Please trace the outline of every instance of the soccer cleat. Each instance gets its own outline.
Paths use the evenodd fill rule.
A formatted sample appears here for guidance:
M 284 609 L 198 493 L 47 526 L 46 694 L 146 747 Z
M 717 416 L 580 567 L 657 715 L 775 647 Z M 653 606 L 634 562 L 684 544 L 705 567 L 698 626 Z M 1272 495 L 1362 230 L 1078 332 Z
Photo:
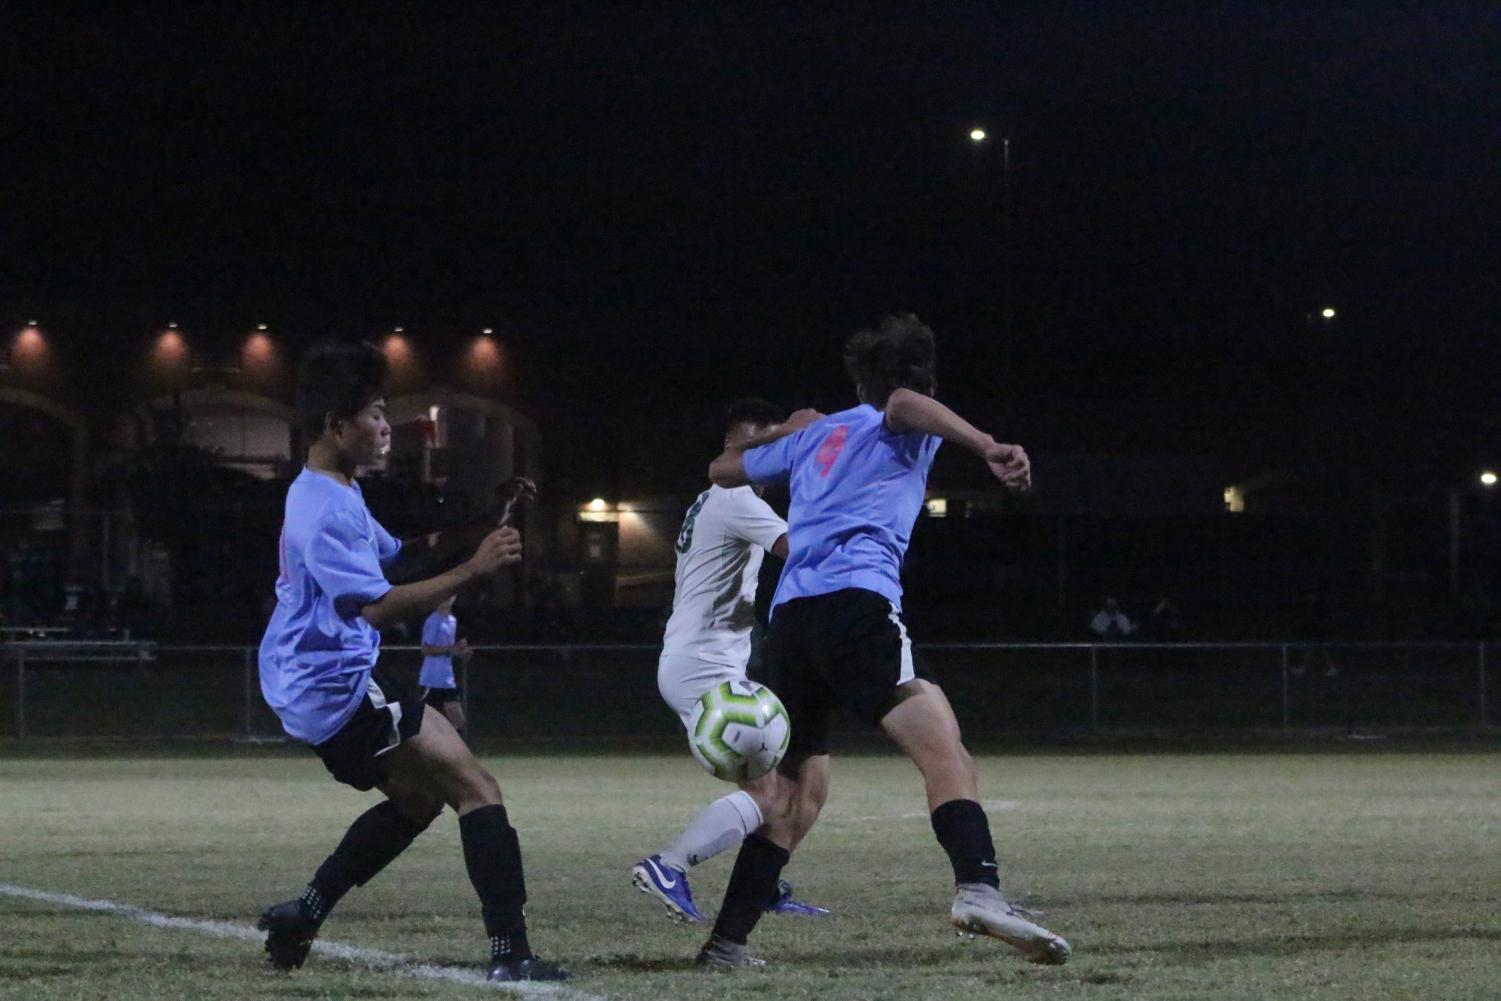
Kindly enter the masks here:
M 1008 903 L 997 889 L 984 884 L 961 884 L 957 889 L 951 909 L 950 922 L 963 935 L 984 935 L 995 938 L 1019 950 L 1031 962 L 1048 965 L 1062 965 L 1069 957 L 1071 949 L 1066 940 L 1029 920 L 1021 910 Z
M 303 966 L 321 924 L 308 915 L 301 901 L 294 899 L 268 907 L 261 916 L 256 927 L 267 933 L 264 949 L 270 962 L 278 969 L 288 971 Z
M 778 882 L 778 895 L 776 899 L 767 909 L 767 913 L 788 915 L 821 916 L 831 913 L 828 909 L 796 900 L 792 896 L 792 885 L 784 880 Z
M 694 904 L 685 872 L 670 865 L 663 864 L 660 855 L 654 855 L 637 863 L 632 869 L 633 883 L 638 889 L 660 901 L 666 908 L 671 919 L 680 923 L 703 921 L 703 917 Z
M 748 952 L 746 945 L 730 942 L 712 934 L 696 957 L 695 964 L 701 967 L 720 969 L 747 967 L 758 967 L 767 965 L 766 960 L 751 956 Z
M 535 957 L 524 958 L 494 958 L 486 980 L 493 982 L 540 981 L 560 981 L 568 979 L 570 974 L 555 964 Z

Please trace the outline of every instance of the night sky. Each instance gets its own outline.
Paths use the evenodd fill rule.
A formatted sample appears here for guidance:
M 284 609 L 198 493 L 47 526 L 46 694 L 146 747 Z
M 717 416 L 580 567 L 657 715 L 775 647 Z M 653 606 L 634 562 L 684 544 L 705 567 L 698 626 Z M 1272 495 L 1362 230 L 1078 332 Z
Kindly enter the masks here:
M 1320 421 L 1346 414 L 1345 436 L 1442 466 L 1491 454 L 1501 311 L 1501 32 L 1495 7 L 1430 4 L 1233 4 L 1156 7 L 1101 5 L 508 4 L 489 7 L 264 5 L 206 10 L 9 5 L 1 48 L 0 320 L 12 327 L 34 317 L 98 368 L 121 364 L 146 332 L 174 319 L 203 338 L 229 338 L 262 321 L 297 341 L 405 326 L 437 352 L 486 324 L 501 334 L 515 369 L 509 394 L 543 420 L 552 472 L 622 490 L 637 477 L 699 477 L 717 439 L 712 417 L 727 400 L 751 393 L 829 409 L 849 402 L 837 361 L 842 336 L 883 312 L 912 309 L 938 330 L 942 397 L 1037 450 L 1229 455 L 1261 463 L 1290 448 L 1318 453 Z M 1326 303 L 1340 310 L 1334 325 L 1305 319 Z M 965 136 L 978 123 L 993 139 L 978 149 Z M 1000 159 L 999 137 L 1012 138 L 1009 176 Z

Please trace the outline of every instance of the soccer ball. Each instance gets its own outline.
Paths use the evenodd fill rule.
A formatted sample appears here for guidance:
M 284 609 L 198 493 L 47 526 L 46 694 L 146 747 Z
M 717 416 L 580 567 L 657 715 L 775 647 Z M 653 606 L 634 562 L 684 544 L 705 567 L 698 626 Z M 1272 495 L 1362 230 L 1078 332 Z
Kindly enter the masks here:
M 697 761 L 716 778 L 739 783 L 760 777 L 776 766 L 786 752 L 790 737 L 790 722 L 783 706 L 775 694 L 765 686 L 742 680 L 722 682 L 705 692 L 694 707 L 688 721 L 690 750 Z

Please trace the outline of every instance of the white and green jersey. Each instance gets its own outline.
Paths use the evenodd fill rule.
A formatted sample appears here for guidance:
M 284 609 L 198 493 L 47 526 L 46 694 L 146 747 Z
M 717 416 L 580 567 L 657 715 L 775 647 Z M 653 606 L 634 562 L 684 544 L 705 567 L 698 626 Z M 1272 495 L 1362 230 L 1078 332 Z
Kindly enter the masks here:
M 727 489 L 711 485 L 687 511 L 675 547 L 677 553 L 673 609 L 664 634 L 663 657 L 682 657 L 744 669 L 749 657 L 757 579 L 763 556 L 787 530 L 787 524 L 748 486 Z

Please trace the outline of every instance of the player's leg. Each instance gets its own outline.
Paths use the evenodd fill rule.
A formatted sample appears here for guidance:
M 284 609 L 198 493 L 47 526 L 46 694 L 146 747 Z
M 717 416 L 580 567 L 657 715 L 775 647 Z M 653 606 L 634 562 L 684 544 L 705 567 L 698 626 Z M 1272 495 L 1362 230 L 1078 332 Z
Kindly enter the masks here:
M 785 809 L 772 812 L 763 828 L 743 839 L 713 932 L 698 956 L 698 963 L 727 966 L 759 965 L 746 951 L 747 940 L 763 913 L 778 900 L 781 873 L 794 849 L 814 824 L 828 793 L 828 722 L 836 697 L 823 674 L 824 645 L 818 634 L 817 599 L 801 599 L 785 603 L 776 609 L 765 647 L 765 682 L 777 693 L 787 711 L 791 729 L 789 749 L 778 769 L 790 787 Z
M 762 828 L 743 839 L 711 936 L 697 957 L 700 964 L 730 966 L 761 965 L 762 961 L 752 958 L 746 951 L 747 940 L 763 914 L 776 908 L 784 894 L 791 894 L 780 876 L 792 853 L 816 821 L 827 796 L 830 770 L 826 748 L 815 748 L 821 752 L 812 754 L 790 749 L 780 769 L 789 792 L 781 808 L 771 812 Z
M 1040 926 L 1006 902 L 999 889 L 998 868 L 987 815 L 978 800 L 978 782 L 972 759 L 964 746 L 951 705 L 939 686 L 916 678 L 897 688 L 894 707 L 881 718 L 880 725 L 917 766 L 925 782 L 932 826 L 938 840 L 951 860 L 957 889 L 949 920 L 964 933 L 989 935 L 1014 946 L 1034 962 L 1054 964 L 1065 962 L 1071 950 L 1065 940 Z
M 387 798 L 361 814 L 348 829 L 339 845 L 323 862 L 298 898 L 274 905 L 262 914 L 258 927 L 267 932 L 266 951 L 271 963 L 281 969 L 301 967 L 321 926 L 340 899 L 353 887 L 364 885 L 404 851 L 441 811 L 442 803 L 437 796 L 418 785 L 392 780 L 381 754 L 415 736 L 421 721 L 422 704 L 391 682 L 375 674 L 371 679 L 367 696 L 354 715 L 334 737 L 315 748 L 336 780 L 365 792 L 378 786 Z
M 430 687 L 423 690 L 423 701 L 443 714 L 453 727 L 462 735 L 467 722 L 463 707 L 461 691 L 457 688 Z
M 509 820 L 498 783 L 475 757 L 465 742 L 442 714 L 428 706 L 420 733 L 388 753 L 390 775 L 402 784 L 426 789 L 454 808 L 459 817 L 460 834 L 468 874 L 480 900 L 485 927 L 491 946 L 490 980 L 559 980 L 568 976 L 560 968 L 535 958 L 529 946 L 523 908 L 527 898 L 519 839 Z
M 673 920 L 695 922 L 703 920 L 693 900 L 686 874 L 689 869 L 737 844 L 762 824 L 765 811 L 773 805 L 782 789 L 774 773 L 717 799 L 699 811 L 667 846 L 632 866 L 632 883 L 644 893 L 658 900 Z M 743 673 L 729 666 L 665 653 L 658 662 L 658 689 L 665 703 L 678 714 L 686 731 L 692 713 L 703 693 L 726 681 L 744 680 Z

